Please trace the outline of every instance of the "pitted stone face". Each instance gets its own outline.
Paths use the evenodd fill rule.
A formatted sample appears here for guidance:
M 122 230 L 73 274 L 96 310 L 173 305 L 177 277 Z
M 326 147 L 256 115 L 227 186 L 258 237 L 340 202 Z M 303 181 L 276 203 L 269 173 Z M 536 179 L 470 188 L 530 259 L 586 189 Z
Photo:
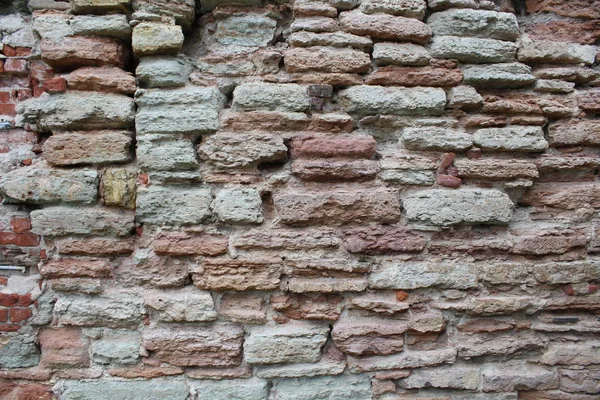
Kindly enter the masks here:
M 598 308 L 600 233 L 599 156 L 600 136 L 599 1 L 586 0 L 167 0 L 17 0 L 0 6 L 0 45 L 0 375 L 0 399 L 75 400 L 439 400 L 590 400 L 597 397 L 600 357 Z

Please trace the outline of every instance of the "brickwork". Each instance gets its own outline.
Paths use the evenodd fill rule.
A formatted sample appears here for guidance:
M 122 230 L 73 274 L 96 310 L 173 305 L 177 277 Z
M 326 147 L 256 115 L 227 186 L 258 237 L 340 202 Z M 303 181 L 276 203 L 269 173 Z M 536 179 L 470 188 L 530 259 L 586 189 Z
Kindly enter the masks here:
M 598 181 L 600 134 L 600 70 L 597 66 L 600 16 L 598 2 L 580 0 L 305 0 L 277 1 L 241 0 L 33 0 L 17 2 L 0 20 L 0 352 L 0 398 L 14 400 L 162 399 L 175 400 L 590 400 L 600 396 L 600 292 L 600 194 Z

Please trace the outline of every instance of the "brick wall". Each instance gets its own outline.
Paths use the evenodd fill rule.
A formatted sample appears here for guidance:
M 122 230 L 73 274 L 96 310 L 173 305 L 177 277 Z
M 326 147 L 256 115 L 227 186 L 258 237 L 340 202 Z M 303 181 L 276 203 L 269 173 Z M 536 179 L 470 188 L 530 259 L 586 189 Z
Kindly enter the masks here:
M 335 400 L 339 399 L 424 400 L 592 400 L 600 394 L 600 299 L 599 218 L 600 72 L 596 64 L 600 31 L 600 3 L 592 1 L 541 0 L 296 0 L 292 2 L 160 0 L 31 0 L 24 11 L 0 16 L 0 195 L 0 397 L 4 399 Z

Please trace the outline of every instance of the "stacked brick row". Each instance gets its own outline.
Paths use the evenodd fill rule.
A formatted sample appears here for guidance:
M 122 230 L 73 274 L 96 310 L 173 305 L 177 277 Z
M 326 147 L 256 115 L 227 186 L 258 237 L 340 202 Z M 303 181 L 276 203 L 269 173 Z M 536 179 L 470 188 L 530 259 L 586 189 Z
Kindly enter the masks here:
M 4 49 L 23 30 L 31 32 L 30 51 L 22 52 L 24 72 L 5 72 L 1 79 L 13 105 L 5 153 L 11 161 L 0 169 L 2 262 L 28 267 L 25 274 L 13 273 L 0 283 L 0 398 L 87 399 L 128 398 L 277 400 L 366 399 L 590 400 L 598 396 L 600 373 L 598 195 L 599 98 L 596 41 L 600 7 L 586 1 L 530 0 L 527 4 L 481 0 L 298 0 L 289 3 L 252 1 L 72 0 L 68 2 L 29 1 L 32 16 L 10 15 L 23 26 L 3 33 Z

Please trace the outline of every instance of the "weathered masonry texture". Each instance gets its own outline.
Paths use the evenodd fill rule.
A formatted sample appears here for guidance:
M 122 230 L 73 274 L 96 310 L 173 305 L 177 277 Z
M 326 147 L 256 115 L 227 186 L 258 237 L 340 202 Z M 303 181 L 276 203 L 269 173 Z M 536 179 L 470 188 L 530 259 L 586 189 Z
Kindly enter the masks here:
M 600 186 L 600 69 L 597 65 L 600 39 L 600 0 L 205 0 L 22 0 L 0 2 L 0 313 L 0 400 L 590 400 L 600 398 Z

